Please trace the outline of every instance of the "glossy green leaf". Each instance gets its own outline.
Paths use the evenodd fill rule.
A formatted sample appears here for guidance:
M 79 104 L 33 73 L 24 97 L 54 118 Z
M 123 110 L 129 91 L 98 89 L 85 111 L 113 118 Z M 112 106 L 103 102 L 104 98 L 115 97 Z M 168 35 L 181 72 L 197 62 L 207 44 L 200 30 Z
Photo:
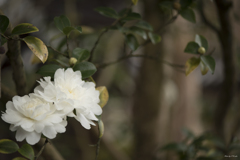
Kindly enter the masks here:
M 96 90 L 98 90 L 100 93 L 99 97 L 100 101 L 99 104 L 101 107 L 102 109 L 107 103 L 109 98 L 109 94 L 107 88 L 104 86 L 99 86 L 101 87 L 97 87 Z
M 184 9 L 180 11 L 180 15 L 185 19 L 193 23 L 197 23 L 196 22 L 195 14 L 193 10 L 189 8 L 185 8 L 187 9 Z
M 135 51 L 138 47 L 139 45 L 137 40 L 135 36 L 131 34 L 127 34 L 129 35 L 126 35 L 126 40 L 125 40 L 128 45 L 129 46 L 131 50 Z
M 132 0 L 132 2 L 135 6 L 138 2 L 138 0 Z
M 161 40 L 161 36 L 157 34 L 155 34 L 151 32 L 148 33 L 150 39 L 153 44 L 159 43 Z
M 193 42 L 189 42 L 186 47 L 184 51 L 184 52 L 194 54 L 200 54 L 198 53 L 198 49 L 200 46 L 199 47 L 198 43 L 191 41 Z
M 186 76 L 190 74 L 195 68 L 197 68 L 200 62 L 200 58 L 193 57 L 189 59 L 188 59 L 185 65 L 186 67 L 186 68 L 185 72 Z
M 207 52 L 208 49 L 208 43 L 205 37 L 204 37 L 200 35 L 196 34 L 195 38 L 195 42 L 199 44 L 200 47 L 204 47 Z
M 142 38 L 146 40 L 147 39 L 147 35 L 146 31 L 140 28 L 133 26 L 131 28 L 130 26 L 130 31 L 131 31 L 137 34 L 142 37 Z
M 215 68 L 215 61 L 213 57 L 209 55 L 204 56 L 206 55 L 202 56 L 201 55 L 201 59 L 204 64 L 209 68 L 212 74 L 214 74 Z
M 152 27 L 148 22 L 144 21 L 140 21 L 134 25 L 137 26 L 137 27 L 151 31 L 153 31 L 153 28 Z
M 0 33 L 4 34 L 5 32 L 8 27 L 9 23 L 9 21 L 8 17 L 4 16 L 5 15 L 0 15 Z
M 11 160 L 28 160 L 25 158 L 21 157 L 17 157 L 15 158 Z
M 61 66 L 53 64 L 47 64 L 49 65 L 45 65 L 40 68 L 36 73 L 37 73 L 43 76 L 47 76 L 54 77 L 55 71 L 60 68 L 63 68 Z
M 124 20 L 126 21 L 131 20 L 140 20 L 141 19 L 141 15 L 139 13 L 131 12 L 127 14 L 128 15 L 121 20 Z
M 7 154 L 13 153 L 17 151 L 19 148 L 19 146 L 14 141 L 7 139 L 1 139 L 0 142 L 0 153 Z
M 108 7 L 99 7 L 94 10 L 96 11 L 104 16 L 116 19 L 120 18 L 119 17 L 118 13 L 112 8 Z
M 31 36 L 26 36 L 28 37 L 23 38 L 24 41 L 36 56 L 44 63 L 45 63 L 48 57 L 48 50 L 45 44 L 39 39 L 35 37 Z
M 90 57 L 90 52 L 88 50 L 79 48 L 75 48 L 72 53 L 72 57 L 75 57 L 78 61 L 79 62 L 86 60 Z
M 170 143 L 161 148 L 161 150 L 166 150 L 170 151 L 183 152 L 187 150 L 187 146 L 185 144 L 181 143 Z
M 54 18 L 54 22 L 56 26 L 59 30 L 63 32 L 63 29 L 67 27 L 70 27 L 71 25 L 70 21 L 69 20 L 65 15 L 60 15 L 62 16 L 56 17 Z
M 21 155 L 31 160 L 35 160 L 34 159 L 35 156 L 33 148 L 28 144 L 24 144 L 18 151 Z
M 19 35 L 26 34 L 30 33 L 37 32 L 39 31 L 37 27 L 32 24 L 28 23 L 24 23 L 20 24 L 15 27 L 13 28 L 15 29 L 13 29 L 11 34 L 14 35 Z
M 202 75 L 203 75 L 207 74 L 208 70 L 209 70 L 207 66 L 201 61 L 200 64 L 201 71 Z
M 74 71 L 80 70 L 82 74 L 82 78 L 85 79 L 83 78 L 87 78 L 93 75 L 97 70 L 94 64 L 93 64 L 89 62 L 79 62 L 81 63 L 76 63 L 74 67 L 73 68 Z
M 101 119 L 98 121 L 99 133 L 99 138 L 103 138 L 102 137 L 104 133 L 104 124 Z

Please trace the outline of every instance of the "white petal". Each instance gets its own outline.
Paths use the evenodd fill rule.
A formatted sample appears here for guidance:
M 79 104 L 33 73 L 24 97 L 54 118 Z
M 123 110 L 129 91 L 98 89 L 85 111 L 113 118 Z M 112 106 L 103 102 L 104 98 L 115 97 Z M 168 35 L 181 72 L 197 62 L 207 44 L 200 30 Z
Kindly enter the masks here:
M 41 133 L 44 127 L 44 125 L 40 122 L 41 123 L 37 123 L 34 125 L 34 129 L 37 133 Z
M 16 140 L 19 141 L 23 141 L 26 137 L 28 133 L 28 132 L 24 130 L 20 127 L 17 129 L 16 136 Z
M 60 124 L 56 124 L 55 126 L 54 124 L 54 127 L 56 131 L 56 132 L 60 133 L 64 133 L 66 130 L 65 126 Z
M 89 122 L 86 118 L 84 118 L 86 117 L 81 114 L 80 114 L 76 117 L 75 117 L 81 124 L 84 128 L 89 129 L 91 128 Z
M 60 77 L 62 77 L 63 79 L 64 75 L 64 69 L 58 68 L 60 69 L 57 69 L 54 75 L 54 79 L 56 79 Z
M 97 104 L 95 105 L 91 108 L 91 110 L 95 115 L 101 115 L 102 113 L 102 108 Z
M 26 139 L 27 143 L 30 143 L 28 144 L 33 145 L 37 143 L 37 141 L 38 143 L 41 137 L 41 134 L 39 133 L 33 132 L 29 132 L 27 135 Z
M 43 132 L 44 136 L 45 136 L 50 139 L 51 139 L 55 138 L 57 133 L 54 128 L 54 126 L 48 126 L 44 128 Z
M 34 121 L 26 118 L 24 118 L 21 120 L 22 121 L 17 124 L 21 125 L 22 128 L 29 131 L 32 131 L 34 129 L 32 127 L 34 123 Z

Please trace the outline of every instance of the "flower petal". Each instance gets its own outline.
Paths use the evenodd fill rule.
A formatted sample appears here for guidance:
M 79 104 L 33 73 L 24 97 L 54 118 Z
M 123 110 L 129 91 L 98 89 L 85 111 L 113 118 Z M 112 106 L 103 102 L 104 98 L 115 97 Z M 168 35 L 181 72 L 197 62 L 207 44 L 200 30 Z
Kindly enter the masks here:
M 28 132 L 26 139 L 27 143 L 30 143 L 28 144 L 33 145 L 37 143 L 37 141 L 38 143 L 41 137 L 41 134 L 40 133 L 32 132 Z

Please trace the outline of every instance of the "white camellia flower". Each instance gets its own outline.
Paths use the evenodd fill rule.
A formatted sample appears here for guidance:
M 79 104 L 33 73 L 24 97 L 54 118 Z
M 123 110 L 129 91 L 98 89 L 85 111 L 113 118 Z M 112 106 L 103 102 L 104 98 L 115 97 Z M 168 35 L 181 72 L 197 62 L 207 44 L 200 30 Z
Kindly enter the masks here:
M 26 95 L 22 97 L 16 96 L 13 97 L 12 101 L 8 101 L 6 105 L 6 113 L 2 113 L 2 119 L 6 122 L 11 124 L 10 129 L 12 131 L 16 131 L 16 137 L 17 141 L 23 141 L 25 138 L 28 144 L 35 145 L 40 139 L 42 133 L 46 137 L 50 139 L 55 138 L 57 133 L 62 133 L 66 131 L 65 127 L 67 123 L 64 119 L 64 115 L 57 111 L 53 104 L 45 101 L 31 94 L 30 96 Z
M 95 125 L 92 121 L 93 120 L 97 121 L 98 120 L 95 115 L 100 115 L 102 112 L 102 108 L 97 104 L 100 102 L 99 97 L 99 92 L 95 88 L 95 84 L 92 82 L 86 82 L 82 80 L 81 71 L 76 71 L 74 72 L 72 68 L 65 69 L 67 70 L 62 69 L 58 69 L 55 73 L 53 83 L 50 79 L 50 77 L 44 77 L 44 80 L 39 80 L 40 86 L 36 87 L 34 91 L 35 95 L 40 97 L 49 102 L 53 102 L 57 110 L 62 112 L 71 117 L 75 117 L 82 125 L 85 129 L 91 129 L 90 124 Z M 74 114 L 74 110 L 76 111 L 76 115 Z

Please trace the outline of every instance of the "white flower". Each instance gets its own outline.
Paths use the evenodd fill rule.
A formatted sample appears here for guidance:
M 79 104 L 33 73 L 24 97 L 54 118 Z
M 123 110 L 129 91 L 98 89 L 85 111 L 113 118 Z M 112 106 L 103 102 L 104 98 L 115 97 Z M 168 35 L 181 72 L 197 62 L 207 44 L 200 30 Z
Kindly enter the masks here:
M 63 115 L 56 110 L 53 104 L 47 102 L 33 95 L 26 95 L 22 97 L 16 96 L 13 97 L 12 101 L 8 101 L 6 105 L 6 113 L 2 113 L 2 119 L 6 122 L 11 124 L 10 129 L 12 131 L 16 131 L 16 137 L 17 141 L 23 141 L 25 138 L 28 144 L 35 145 L 40 139 L 42 134 L 48 138 L 51 139 L 55 138 L 57 133 L 62 133 L 66 131 L 65 127 L 68 123 L 63 119 Z
M 40 85 L 34 91 L 35 94 L 40 97 L 49 102 L 53 102 L 57 110 L 61 111 L 67 115 L 67 116 L 74 117 L 81 123 L 84 128 L 90 129 L 90 124 L 95 125 L 91 120 L 98 120 L 95 115 L 101 115 L 102 111 L 101 107 L 98 105 L 99 101 L 99 92 L 95 88 L 95 84 L 92 82 L 86 82 L 82 80 L 81 71 L 73 71 L 71 67 L 65 70 L 63 69 L 58 69 L 55 73 L 53 83 L 50 79 L 50 77 L 44 77 L 44 80 L 39 81 Z M 76 111 L 76 115 L 74 114 L 74 110 Z

